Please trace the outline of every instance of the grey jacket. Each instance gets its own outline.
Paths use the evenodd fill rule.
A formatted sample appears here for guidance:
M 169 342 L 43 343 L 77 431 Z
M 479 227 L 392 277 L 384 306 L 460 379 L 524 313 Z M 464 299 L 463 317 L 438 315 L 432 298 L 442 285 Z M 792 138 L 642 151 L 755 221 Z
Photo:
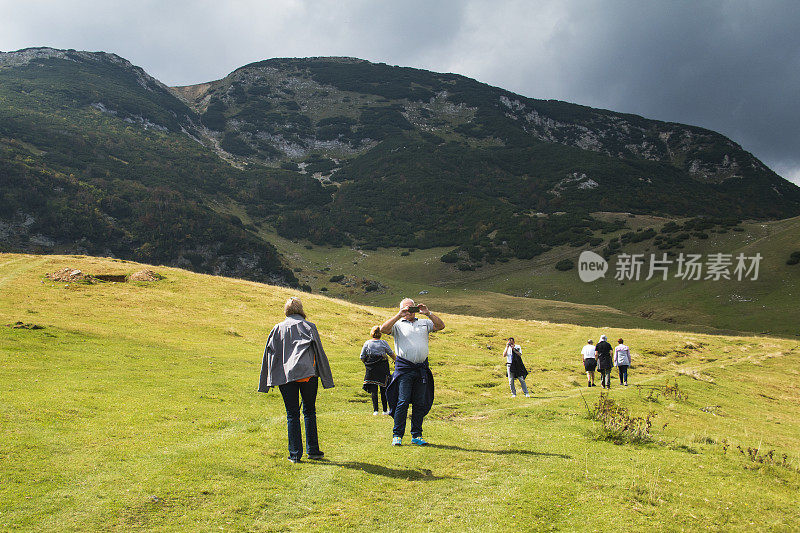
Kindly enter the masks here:
M 334 384 L 328 360 L 323 348 L 316 326 L 298 314 L 288 316 L 283 322 L 275 325 L 269 335 L 262 362 L 258 392 L 267 392 L 272 387 L 313 376 L 318 376 L 324 388 L 333 388 Z

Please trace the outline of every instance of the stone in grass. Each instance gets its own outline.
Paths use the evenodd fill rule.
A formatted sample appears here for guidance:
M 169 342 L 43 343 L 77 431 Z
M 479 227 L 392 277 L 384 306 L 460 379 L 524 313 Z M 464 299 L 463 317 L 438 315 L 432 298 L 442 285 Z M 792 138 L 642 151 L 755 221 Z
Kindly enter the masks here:
M 142 281 L 149 282 L 156 281 L 164 279 L 165 277 L 149 269 L 145 269 L 131 274 L 129 279 L 132 281 Z
M 88 281 L 86 275 L 80 270 L 67 267 L 55 272 L 46 274 L 46 278 L 57 282 Z

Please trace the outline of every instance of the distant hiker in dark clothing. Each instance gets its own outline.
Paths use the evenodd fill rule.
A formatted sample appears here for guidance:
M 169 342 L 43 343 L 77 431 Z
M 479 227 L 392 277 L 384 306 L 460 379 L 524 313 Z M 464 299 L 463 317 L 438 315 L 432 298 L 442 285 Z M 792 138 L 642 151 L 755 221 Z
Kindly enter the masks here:
M 582 349 L 582 358 L 588 382 L 588 387 L 595 387 L 594 378 L 594 374 L 597 366 L 596 349 L 591 338 Z
M 306 449 L 309 459 L 321 459 L 324 454 L 319 448 L 315 404 L 319 380 L 325 389 L 334 387 L 331 370 L 315 324 L 308 322 L 299 298 L 291 298 L 285 302 L 284 312 L 287 318 L 274 326 L 269 335 L 262 362 L 259 386 L 259 392 L 268 392 L 271 387 L 278 386 L 285 405 L 287 417 L 289 460 L 294 463 L 300 462 L 302 455 L 302 438 L 300 422 L 300 398 L 301 396 L 306 434 Z
M 627 386 L 627 372 L 631 363 L 630 348 L 624 344 L 621 337 L 618 341 L 618 345 L 614 351 L 614 363 L 618 368 L 620 383 L 622 385 Z
M 422 425 L 425 415 L 429 412 L 433 402 L 434 392 L 433 376 L 428 365 L 428 337 L 430 332 L 438 331 L 445 328 L 445 324 L 423 304 L 415 305 L 413 300 L 406 298 L 400 302 L 400 311 L 381 325 L 381 333 L 391 333 L 394 339 L 396 356 L 395 369 L 386 392 L 390 413 L 394 418 L 394 423 L 392 445 L 398 446 L 402 444 L 409 404 L 413 404 L 411 419 L 412 443 L 418 445 L 428 444 L 422 437 Z M 414 317 L 417 312 L 426 315 L 429 319 L 421 319 Z
M 395 361 L 395 355 L 388 343 L 381 339 L 380 326 L 374 326 L 371 330 L 371 338 L 364 343 L 361 352 L 360 357 L 366 368 L 363 389 L 372 395 L 373 415 L 378 415 L 378 392 L 380 391 L 381 400 L 384 414 L 389 414 L 386 396 L 386 389 L 390 376 L 388 357 Z
M 603 388 L 610 389 L 611 375 L 611 371 L 613 367 L 613 363 L 611 354 L 612 346 L 607 341 L 606 335 L 601 335 L 600 340 L 595 347 L 598 366 L 601 373 L 601 385 Z
M 516 344 L 513 337 L 509 339 L 502 354 L 506 359 L 507 374 L 512 397 L 516 397 L 516 393 L 514 381 L 517 378 L 526 397 L 530 397 L 525 380 L 528 374 L 521 357 L 521 346 Z

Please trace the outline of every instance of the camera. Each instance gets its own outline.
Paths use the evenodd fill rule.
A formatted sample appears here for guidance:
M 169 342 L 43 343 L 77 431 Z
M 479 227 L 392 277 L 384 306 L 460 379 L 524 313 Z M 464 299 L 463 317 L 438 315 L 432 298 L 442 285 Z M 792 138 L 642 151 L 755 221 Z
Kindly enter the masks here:
M 418 313 L 420 309 L 420 307 L 418 306 L 411 306 L 407 308 L 407 311 L 410 313 Z

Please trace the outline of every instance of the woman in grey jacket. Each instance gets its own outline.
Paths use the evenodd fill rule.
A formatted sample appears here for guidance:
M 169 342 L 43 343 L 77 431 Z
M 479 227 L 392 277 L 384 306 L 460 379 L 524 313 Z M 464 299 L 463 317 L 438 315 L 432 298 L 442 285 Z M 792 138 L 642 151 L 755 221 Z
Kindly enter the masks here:
M 315 404 L 319 380 L 326 389 L 334 386 L 329 364 L 315 324 L 308 322 L 300 298 L 291 298 L 285 302 L 284 312 L 287 318 L 273 327 L 267 342 L 262 363 L 259 387 L 259 392 L 268 392 L 271 387 L 278 386 L 286 407 L 288 438 L 289 460 L 295 463 L 300 462 L 302 455 L 302 437 L 300 423 L 300 407 L 299 400 L 302 396 L 302 403 L 306 436 L 306 449 L 309 459 L 321 459 L 324 454 L 320 450 L 318 440 Z

